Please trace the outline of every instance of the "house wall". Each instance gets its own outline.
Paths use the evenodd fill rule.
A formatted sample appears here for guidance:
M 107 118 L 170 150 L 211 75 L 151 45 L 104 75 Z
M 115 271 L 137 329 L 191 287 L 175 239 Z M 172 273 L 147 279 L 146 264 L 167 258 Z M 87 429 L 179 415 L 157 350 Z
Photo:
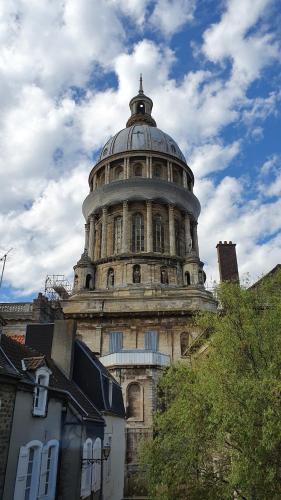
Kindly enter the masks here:
M 125 457 L 125 420 L 119 417 L 111 416 L 108 415 L 104 416 L 106 423 L 104 442 L 106 443 L 110 435 L 112 439 L 110 455 L 108 461 L 105 461 L 103 465 L 103 500 L 123 500 L 124 477 Z
M 61 424 L 62 402 L 53 398 L 49 400 L 47 414 L 45 418 L 32 416 L 33 400 L 33 393 L 28 392 L 23 390 L 19 390 L 16 396 L 14 412 L 14 416 L 11 434 L 10 445 L 6 473 L 4 492 L 2 500 L 10 500 L 13 498 L 17 469 L 18 460 L 20 447 L 33 440 L 40 440 L 43 444 L 52 439 L 61 440 Z
M 15 402 L 16 390 L 16 386 L 10 383 L 6 383 L 1 380 L 0 387 L 0 498 L 2 498 L 4 486 L 5 478 L 6 466 L 8 455 L 10 441 L 10 437 L 12 426 L 14 406 Z
M 87 438 L 91 438 L 93 441 L 99 436 L 103 441 L 104 429 L 103 424 L 98 424 L 94 422 L 88 422 L 87 424 L 79 419 L 74 411 L 68 408 L 67 412 L 65 416 L 61 448 L 60 474 L 57 492 L 58 497 L 57 500 L 76 500 L 80 499 L 81 486 L 82 458 L 82 453 L 83 445 Z M 90 496 L 83 500 L 100 500 L 100 491 L 94 493 L 92 492 Z

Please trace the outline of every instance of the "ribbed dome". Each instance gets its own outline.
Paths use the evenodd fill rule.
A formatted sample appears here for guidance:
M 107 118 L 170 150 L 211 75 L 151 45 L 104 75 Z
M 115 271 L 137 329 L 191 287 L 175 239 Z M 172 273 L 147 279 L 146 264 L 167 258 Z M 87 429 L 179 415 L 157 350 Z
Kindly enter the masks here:
M 144 124 L 135 124 L 120 131 L 107 142 L 103 148 L 100 156 L 100 160 L 115 154 L 128 151 L 141 150 L 147 150 L 167 153 L 185 162 L 185 157 L 174 140 L 167 134 L 155 127 Z

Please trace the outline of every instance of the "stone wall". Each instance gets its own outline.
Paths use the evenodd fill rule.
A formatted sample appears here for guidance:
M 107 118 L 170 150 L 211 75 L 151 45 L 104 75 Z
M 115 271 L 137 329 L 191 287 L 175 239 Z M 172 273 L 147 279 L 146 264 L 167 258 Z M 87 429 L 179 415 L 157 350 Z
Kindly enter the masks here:
M 0 381 L 0 498 L 2 498 L 4 486 L 5 478 L 6 467 L 8 455 L 10 439 L 13 417 L 14 406 L 15 402 L 16 386 L 10 383 Z

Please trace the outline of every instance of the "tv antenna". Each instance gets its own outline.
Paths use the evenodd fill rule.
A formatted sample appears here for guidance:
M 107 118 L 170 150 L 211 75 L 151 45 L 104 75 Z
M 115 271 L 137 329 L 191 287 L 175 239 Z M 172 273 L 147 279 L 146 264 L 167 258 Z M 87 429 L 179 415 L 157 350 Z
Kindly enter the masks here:
M 1 289 L 3 278 L 6 262 L 8 254 L 14 249 L 12 248 L 11 248 L 0 258 L 0 262 L 1 261 L 3 262 L 1 275 L 0 280 L 0 289 Z

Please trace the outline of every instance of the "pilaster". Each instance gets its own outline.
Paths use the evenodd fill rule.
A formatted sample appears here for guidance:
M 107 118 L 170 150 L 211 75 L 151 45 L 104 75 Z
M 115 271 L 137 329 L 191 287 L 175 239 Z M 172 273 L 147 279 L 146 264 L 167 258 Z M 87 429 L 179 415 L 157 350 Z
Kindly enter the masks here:
M 95 243 L 95 217 L 93 213 L 90 217 L 89 234 L 88 251 L 88 255 L 91 261 L 94 261 Z
M 147 207 L 147 231 L 147 252 L 152 252 L 153 250 L 153 243 L 152 224 L 152 203 L 151 201 L 147 201 L 146 203 Z
M 107 207 L 104 207 L 102 210 L 102 231 L 101 250 L 101 258 L 102 258 L 106 257 L 107 253 Z
M 174 211 L 174 207 L 173 205 L 169 205 L 169 239 L 170 251 L 170 255 L 174 255 L 176 254 L 175 237 L 175 228 Z

